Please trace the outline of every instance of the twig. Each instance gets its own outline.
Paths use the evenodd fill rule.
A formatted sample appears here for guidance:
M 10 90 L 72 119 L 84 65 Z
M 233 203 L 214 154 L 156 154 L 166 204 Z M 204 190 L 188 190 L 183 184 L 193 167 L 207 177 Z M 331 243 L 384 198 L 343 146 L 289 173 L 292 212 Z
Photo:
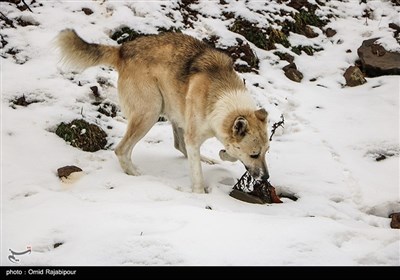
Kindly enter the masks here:
M 273 124 L 272 127 L 271 134 L 269 140 L 270 141 L 272 141 L 272 138 L 275 133 L 275 132 L 278 127 L 282 127 L 283 129 L 284 120 L 283 113 L 281 116 L 281 120 L 278 122 Z
M 6 25 L 7 24 L 13 28 L 15 27 L 12 20 L 11 20 L 5 15 L 1 12 L 0 13 L 1 18 L 5 21 Z
M 22 0 L 22 2 L 29 11 L 33 13 L 33 12 L 30 8 L 26 3 L 25 0 Z

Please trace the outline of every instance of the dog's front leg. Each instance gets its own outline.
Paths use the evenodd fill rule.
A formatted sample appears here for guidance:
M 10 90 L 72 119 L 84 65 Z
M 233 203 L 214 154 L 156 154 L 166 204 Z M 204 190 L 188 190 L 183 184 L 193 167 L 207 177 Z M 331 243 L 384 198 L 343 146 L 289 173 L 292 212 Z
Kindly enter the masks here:
M 201 164 L 200 145 L 196 144 L 186 143 L 187 152 L 190 168 L 190 173 L 192 185 L 192 191 L 195 193 L 205 193 L 205 185 L 203 177 Z

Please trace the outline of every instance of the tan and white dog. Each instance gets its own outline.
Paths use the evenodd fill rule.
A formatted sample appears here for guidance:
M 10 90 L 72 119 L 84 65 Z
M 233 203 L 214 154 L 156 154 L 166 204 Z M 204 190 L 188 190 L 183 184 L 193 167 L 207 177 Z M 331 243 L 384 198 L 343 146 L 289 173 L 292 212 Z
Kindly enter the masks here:
M 269 176 L 265 160 L 265 154 L 269 147 L 267 132 L 267 111 L 257 108 L 242 80 L 233 69 L 233 62 L 229 56 L 188 35 L 173 33 L 141 37 L 118 46 L 110 46 L 88 43 L 79 37 L 75 31 L 69 29 L 60 32 L 57 42 L 62 54 L 64 62 L 80 70 L 97 65 L 108 65 L 113 67 L 119 72 L 118 89 L 120 106 L 128 122 L 127 131 L 115 151 L 123 170 L 129 175 L 140 175 L 131 159 L 131 154 L 134 147 L 145 135 L 157 121 L 160 115 L 165 115 L 172 124 L 175 148 L 182 152 L 189 160 L 193 192 L 204 193 L 206 189 L 201 168 L 201 160 L 209 163 L 213 161 L 200 156 L 200 147 L 207 138 L 216 137 L 226 148 L 219 153 L 222 160 L 240 160 L 254 178 L 267 180 Z

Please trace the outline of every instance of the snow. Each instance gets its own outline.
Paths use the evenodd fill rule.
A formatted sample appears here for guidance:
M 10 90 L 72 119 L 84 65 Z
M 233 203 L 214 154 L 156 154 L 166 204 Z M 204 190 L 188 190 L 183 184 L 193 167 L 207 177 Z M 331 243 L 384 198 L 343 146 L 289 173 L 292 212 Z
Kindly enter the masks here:
M 379 37 L 384 46 L 393 50 L 400 49 L 387 24 L 398 21 L 399 7 L 392 7 L 390 1 L 369 1 L 365 4 L 354 1 L 330 1 L 319 11 L 325 16 L 331 9 L 336 15 L 328 25 L 339 32 L 330 39 L 320 32 L 317 38 L 309 39 L 293 33 L 289 38 L 292 43 L 318 44 L 325 49 L 313 56 L 295 55 L 295 63 L 305 76 L 301 84 L 288 80 L 281 69 L 287 63 L 278 60 L 272 51 L 261 50 L 250 44 L 261 60 L 259 73 L 241 73 L 257 104 L 267 109 L 270 116 L 270 127 L 284 115 L 285 126 L 275 132 L 267 158 L 272 184 L 279 193 L 291 194 L 299 198 L 296 202 L 284 197 L 282 204 L 262 205 L 249 204 L 230 198 L 229 191 L 245 170 L 240 163 L 222 162 L 216 165 L 203 165 L 205 179 L 213 192 L 203 195 L 191 193 L 188 163 L 173 147 L 173 137 L 170 122 L 158 122 L 133 151 L 133 158 L 144 176 L 132 177 L 123 173 L 112 150 L 121 139 L 127 123 L 120 112 L 115 118 L 102 116 L 99 120 L 90 87 L 96 85 L 102 97 L 117 105 L 117 73 L 106 67 L 94 67 L 79 74 L 62 68 L 52 43 L 59 30 L 72 27 L 87 41 L 117 45 L 108 36 L 121 26 L 129 26 L 145 33 L 157 33 L 157 27 L 184 27 L 178 1 L 41 1 L 42 6 L 35 4 L 30 5 L 34 13 L 18 10 L 13 4 L 1 2 L 1 11 L 10 19 L 20 18 L 36 24 L 14 29 L 1 22 L 1 36 L 8 42 L 1 50 L 1 265 L 14 265 L 8 260 L 9 250 L 24 251 L 31 244 L 33 252 L 29 255 L 19 256 L 21 265 L 344 265 L 400 265 L 400 231 L 390 228 L 388 214 L 400 211 L 399 176 L 399 76 L 368 78 L 366 84 L 352 88 L 345 87 L 343 72 L 357 59 L 357 49 L 365 39 Z M 192 29 L 187 27 L 183 32 L 201 38 L 215 34 L 222 37 L 219 44 L 233 44 L 238 36 L 226 29 L 233 20 L 223 21 L 222 11 L 230 11 L 265 26 L 274 15 L 271 11 L 294 10 L 274 1 L 268 2 L 250 1 L 227 1 L 226 5 L 204 1 L 189 7 L 202 13 Z M 99 124 L 107 133 L 111 148 L 93 153 L 84 152 L 69 145 L 53 133 L 58 124 L 82 117 L 89 122 Z M 66 165 L 78 165 L 83 171 L 62 182 L 56 175 L 56 169 Z M 216 139 L 210 139 L 201 147 L 204 155 L 216 158 L 222 146 Z M 26 107 L 10 107 L 10 101 L 24 94 L 29 99 L 40 100 Z M 375 12 L 366 26 L 362 15 L 366 5 Z M 382 161 L 375 160 L 381 153 L 394 155 Z M 14 57 L 5 51 L 12 48 L 20 50 Z M 84 6 L 95 12 L 88 16 L 81 11 Z M 265 17 L 255 11 L 263 9 L 272 13 Z M 98 79 L 110 82 L 108 86 L 100 87 Z M 63 243 L 55 249 L 54 243 Z

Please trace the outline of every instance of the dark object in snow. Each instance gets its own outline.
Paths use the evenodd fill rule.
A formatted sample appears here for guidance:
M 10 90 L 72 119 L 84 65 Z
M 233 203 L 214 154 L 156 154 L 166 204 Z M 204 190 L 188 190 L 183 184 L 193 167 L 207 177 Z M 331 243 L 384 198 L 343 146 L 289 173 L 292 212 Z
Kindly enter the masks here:
M 391 28 L 395 30 L 394 35 L 395 38 L 398 37 L 399 33 L 400 35 L 400 26 L 394 23 L 389 23 L 389 28 Z
M 367 82 L 363 74 L 360 69 L 356 66 L 351 66 L 345 71 L 344 76 L 346 81 L 346 85 L 352 87 L 356 86 L 361 85 Z
M 53 245 L 54 250 L 55 249 L 64 244 L 63 242 L 58 242 L 54 244 Z
M 81 149 L 84 151 L 95 152 L 101 149 L 104 149 L 107 143 L 107 134 L 98 126 L 94 124 L 90 124 L 82 119 L 77 119 L 67 124 L 63 122 L 58 126 L 55 133 L 73 146 Z
M 10 102 L 14 105 L 16 105 L 26 107 L 31 104 L 41 102 L 38 100 L 33 99 L 31 100 L 27 100 L 24 94 L 20 97 L 16 98 Z M 10 106 L 13 107 L 15 110 L 15 107 L 14 106 Z
M 82 11 L 86 14 L 84 15 L 89 15 L 93 14 L 93 11 L 89 8 L 84 7 L 83 9 L 82 7 Z
M 100 94 L 97 86 L 94 86 L 90 87 L 90 88 L 92 92 L 95 97 L 95 98 L 99 98 L 100 96 Z
M 390 224 L 391 228 L 398 229 L 400 229 L 400 212 L 396 213 L 393 213 L 389 215 L 389 219 L 390 218 L 392 219 Z
M 379 156 L 374 159 L 377 161 L 381 161 L 387 158 L 384 154 L 380 154 Z
M 359 57 L 360 57 L 362 68 L 362 70 L 366 73 L 367 77 L 376 77 L 384 75 L 400 75 L 400 53 L 396 52 L 391 52 L 386 50 L 381 46 L 374 43 L 379 38 L 372 38 L 374 39 L 365 40 L 357 51 Z
M 296 82 L 300 83 L 303 78 L 303 74 L 299 71 L 298 70 L 293 68 L 289 68 L 288 70 L 284 72 L 285 76 L 291 80 L 295 82 Z
M 286 4 L 291 7 L 292 7 L 297 10 L 300 10 L 302 7 L 307 5 L 308 4 L 309 4 L 307 0 L 291 0 L 289 4 Z
M 65 177 L 66 178 L 72 173 L 77 172 L 81 172 L 82 170 L 82 169 L 76 166 L 72 165 L 73 166 L 65 166 L 57 169 L 57 173 L 59 178 Z
M 118 110 L 116 105 L 109 102 L 105 102 L 100 104 L 98 109 L 97 111 L 102 114 L 106 116 L 114 118 L 117 114 Z
M 282 70 L 286 72 L 287 71 L 292 68 L 292 69 L 296 69 L 297 71 L 297 67 L 296 64 L 292 62 L 292 63 L 289 64 L 283 67 Z
M 256 180 L 247 172 L 240 178 L 229 195 L 239 200 L 251 203 L 259 204 L 272 203 L 283 203 L 276 194 L 275 189 L 268 181 L 264 181 Z
M 325 33 L 328 38 L 332 37 L 337 34 L 337 31 L 331 28 L 327 28 L 325 31 Z

